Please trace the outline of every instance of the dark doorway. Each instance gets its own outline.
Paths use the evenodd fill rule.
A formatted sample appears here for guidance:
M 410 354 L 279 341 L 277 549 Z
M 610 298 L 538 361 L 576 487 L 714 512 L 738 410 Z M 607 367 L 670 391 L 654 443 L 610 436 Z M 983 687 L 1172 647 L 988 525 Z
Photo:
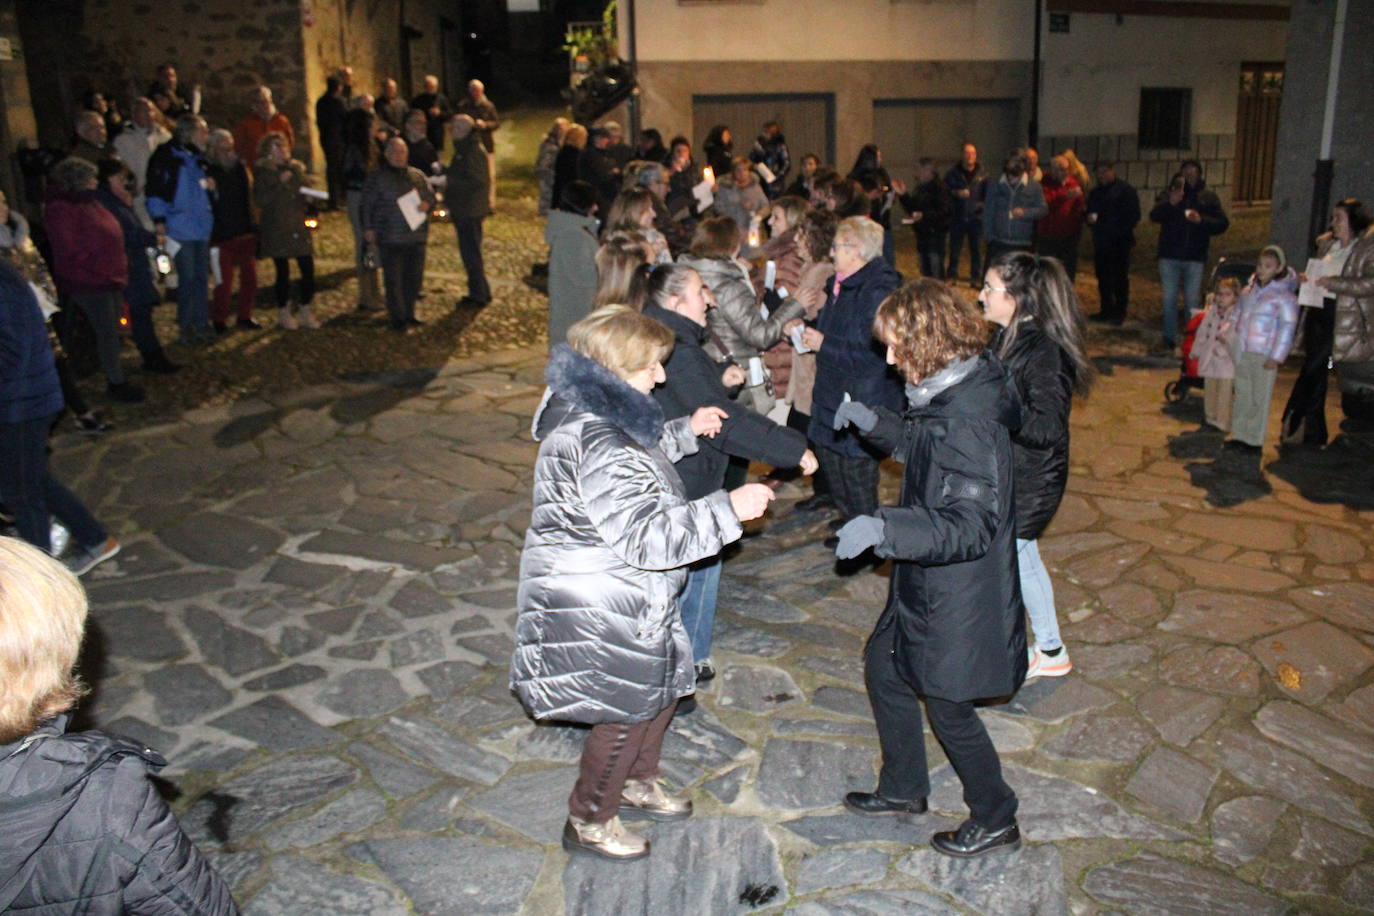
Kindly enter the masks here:
M 1242 63 L 1240 72 L 1237 117 L 1235 174 L 1233 198 L 1238 202 L 1268 201 L 1272 197 L 1279 116 L 1284 79 L 1284 63 Z
M 795 93 L 789 94 L 714 95 L 694 95 L 692 99 L 694 144 L 698 150 L 713 125 L 723 124 L 731 128 L 736 154 L 747 154 L 760 128 L 768 121 L 776 121 L 781 125 L 795 169 L 799 170 L 801 156 L 810 153 L 818 155 L 826 162 L 835 162 L 834 95 L 826 93 Z
M 440 25 L 440 70 L 441 88 L 452 101 L 461 97 L 465 91 L 465 71 L 461 22 L 456 22 L 446 17 L 441 17 L 439 21 Z

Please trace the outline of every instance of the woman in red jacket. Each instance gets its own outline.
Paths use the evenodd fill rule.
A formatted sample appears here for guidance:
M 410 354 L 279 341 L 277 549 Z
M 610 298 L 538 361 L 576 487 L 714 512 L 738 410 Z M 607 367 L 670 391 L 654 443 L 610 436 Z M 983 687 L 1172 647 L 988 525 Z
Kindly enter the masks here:
M 59 293 L 68 297 L 85 316 L 95 336 L 100 365 L 108 383 L 107 393 L 115 400 L 127 402 L 143 401 L 143 390 L 127 381 L 120 363 L 119 316 L 122 310 L 121 293 L 129 277 L 122 230 L 115 216 L 97 201 L 98 172 L 94 164 L 71 156 L 56 165 L 49 176 L 49 195 L 45 210 L 45 224 L 52 248 L 54 277 Z

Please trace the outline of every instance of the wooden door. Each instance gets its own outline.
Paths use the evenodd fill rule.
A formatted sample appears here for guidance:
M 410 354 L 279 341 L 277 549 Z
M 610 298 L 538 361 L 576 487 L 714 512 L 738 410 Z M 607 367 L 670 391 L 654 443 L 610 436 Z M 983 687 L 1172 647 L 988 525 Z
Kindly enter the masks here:
M 981 161 L 995 172 L 1008 151 L 1017 145 L 1020 136 L 1019 99 L 879 99 L 874 102 L 874 140 L 882 151 L 884 164 L 890 174 L 909 183 L 913 180 L 917 161 L 925 156 L 935 159 L 942 172 L 959 159 L 963 143 L 972 142 L 978 148 Z
M 801 158 L 812 152 L 826 162 L 833 162 L 835 146 L 833 94 L 797 93 L 792 94 L 719 95 L 693 95 L 693 150 L 698 162 L 702 165 L 701 145 L 710 130 L 717 124 L 724 124 L 731 129 L 735 154 L 747 156 L 763 124 L 769 121 L 778 121 L 788 146 L 792 167 L 787 177 L 789 184 L 800 171 Z
M 1241 68 L 1238 101 L 1233 196 L 1237 202 L 1269 201 L 1272 196 L 1279 115 L 1284 79 L 1284 63 L 1242 63 Z

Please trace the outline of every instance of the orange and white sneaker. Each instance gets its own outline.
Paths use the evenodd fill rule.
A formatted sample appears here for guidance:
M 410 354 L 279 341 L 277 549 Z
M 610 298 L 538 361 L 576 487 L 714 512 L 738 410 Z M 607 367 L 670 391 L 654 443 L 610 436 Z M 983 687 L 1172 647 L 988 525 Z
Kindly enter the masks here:
M 1026 676 L 1027 680 L 1038 677 L 1062 677 L 1072 672 L 1073 666 L 1066 648 L 1062 648 L 1053 656 L 1044 653 L 1036 647 L 1032 647 L 1029 651 L 1029 661 Z

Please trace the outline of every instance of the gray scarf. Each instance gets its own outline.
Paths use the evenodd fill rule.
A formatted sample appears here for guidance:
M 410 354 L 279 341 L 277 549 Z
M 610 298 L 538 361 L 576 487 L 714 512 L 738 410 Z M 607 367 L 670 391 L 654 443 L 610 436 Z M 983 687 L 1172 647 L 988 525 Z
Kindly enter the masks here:
M 914 384 L 907 382 L 905 389 L 910 406 L 919 408 L 928 405 L 937 395 L 965 379 L 973 371 L 978 359 L 976 355 L 961 360 L 955 359 L 937 373 Z

